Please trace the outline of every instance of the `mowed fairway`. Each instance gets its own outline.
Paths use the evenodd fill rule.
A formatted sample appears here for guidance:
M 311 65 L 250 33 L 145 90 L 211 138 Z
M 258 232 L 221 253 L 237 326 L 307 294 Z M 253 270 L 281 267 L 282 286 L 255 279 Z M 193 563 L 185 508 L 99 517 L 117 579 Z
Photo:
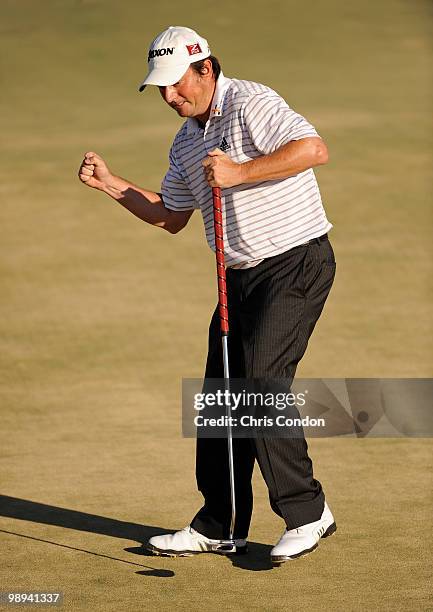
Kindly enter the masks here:
M 260 473 L 255 474 L 255 503 L 249 555 L 232 560 L 212 555 L 177 560 L 145 556 L 139 547 L 151 534 L 186 526 L 201 502 L 194 480 L 194 441 L 181 438 L 181 379 L 202 376 L 208 323 L 216 298 L 214 259 L 205 242 L 200 214 L 194 214 L 188 227 L 176 237 L 143 224 L 106 197 L 81 185 L 75 175 L 84 152 L 91 149 L 103 155 L 116 173 L 157 191 L 167 166 L 168 148 L 181 122 L 152 89 L 138 95 L 137 88 L 145 73 L 149 40 L 169 25 L 190 25 L 208 38 L 227 75 L 266 83 L 283 95 L 291 106 L 309 118 L 329 145 L 331 162 L 317 172 L 328 216 L 334 225 L 331 235 L 337 258 L 337 280 L 298 374 L 304 377 L 432 377 L 431 318 L 432 283 L 431 208 L 432 155 L 431 4 L 423 0 L 351 1 L 197 2 L 184 3 L 102 0 L 2 0 L 0 5 L 1 95 L 1 355 L 0 538 L 2 554 L 0 590 L 64 591 L 64 610 L 429 610 L 432 442 L 428 439 L 315 439 L 309 443 L 317 477 L 322 481 L 338 525 L 337 535 L 323 542 L 314 554 L 274 570 L 267 559 L 284 526 L 270 509 Z

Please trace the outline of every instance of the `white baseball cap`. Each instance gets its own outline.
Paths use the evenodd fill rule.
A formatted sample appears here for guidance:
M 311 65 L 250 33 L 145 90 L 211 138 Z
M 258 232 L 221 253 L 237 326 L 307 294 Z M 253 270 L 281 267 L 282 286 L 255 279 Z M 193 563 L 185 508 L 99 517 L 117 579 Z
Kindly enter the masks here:
M 157 36 L 151 44 L 148 56 L 148 63 L 149 71 L 146 77 L 139 87 L 139 91 L 143 91 L 147 85 L 152 85 L 165 86 L 174 84 L 184 75 L 191 63 L 208 58 L 211 54 L 209 46 L 206 40 L 198 35 L 195 31 L 189 28 L 180 26 L 170 26 L 169 28 Z

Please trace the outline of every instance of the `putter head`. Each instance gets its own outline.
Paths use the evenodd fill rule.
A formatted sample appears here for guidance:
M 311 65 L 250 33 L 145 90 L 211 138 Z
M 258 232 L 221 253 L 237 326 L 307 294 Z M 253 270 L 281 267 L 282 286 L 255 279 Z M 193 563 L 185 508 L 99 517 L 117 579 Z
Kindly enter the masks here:
M 247 551 L 247 545 L 241 546 L 237 546 L 235 540 L 224 540 L 210 546 L 211 551 L 215 553 L 227 555 L 236 554 L 245 554 Z

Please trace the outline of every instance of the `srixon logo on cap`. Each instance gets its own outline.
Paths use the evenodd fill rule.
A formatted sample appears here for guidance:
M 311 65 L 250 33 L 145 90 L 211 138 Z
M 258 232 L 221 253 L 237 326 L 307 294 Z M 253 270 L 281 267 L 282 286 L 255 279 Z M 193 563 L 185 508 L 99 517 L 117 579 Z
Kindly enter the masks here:
M 173 55 L 174 49 L 174 47 L 170 48 L 154 49 L 149 51 L 148 60 L 148 61 L 153 58 L 168 55 Z
M 186 45 L 186 47 L 190 56 L 196 54 L 202 53 L 201 47 L 200 47 L 199 43 L 197 43 L 190 45 Z

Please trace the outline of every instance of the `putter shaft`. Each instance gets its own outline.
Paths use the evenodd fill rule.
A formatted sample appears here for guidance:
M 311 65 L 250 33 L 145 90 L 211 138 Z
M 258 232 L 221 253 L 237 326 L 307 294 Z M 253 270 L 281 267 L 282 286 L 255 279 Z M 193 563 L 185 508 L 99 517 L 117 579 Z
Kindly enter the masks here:
M 213 201 L 214 224 L 216 256 L 220 323 L 222 339 L 223 364 L 224 374 L 224 384 L 227 397 L 230 398 L 230 382 L 228 348 L 228 336 L 229 332 L 225 261 L 224 254 L 223 219 L 222 212 L 221 189 L 218 187 L 212 189 Z M 230 540 L 233 541 L 236 516 L 235 483 L 234 478 L 233 443 L 231 423 L 230 421 L 231 413 L 231 408 L 229 398 L 226 405 L 227 427 L 228 459 L 229 467 L 231 506 Z

